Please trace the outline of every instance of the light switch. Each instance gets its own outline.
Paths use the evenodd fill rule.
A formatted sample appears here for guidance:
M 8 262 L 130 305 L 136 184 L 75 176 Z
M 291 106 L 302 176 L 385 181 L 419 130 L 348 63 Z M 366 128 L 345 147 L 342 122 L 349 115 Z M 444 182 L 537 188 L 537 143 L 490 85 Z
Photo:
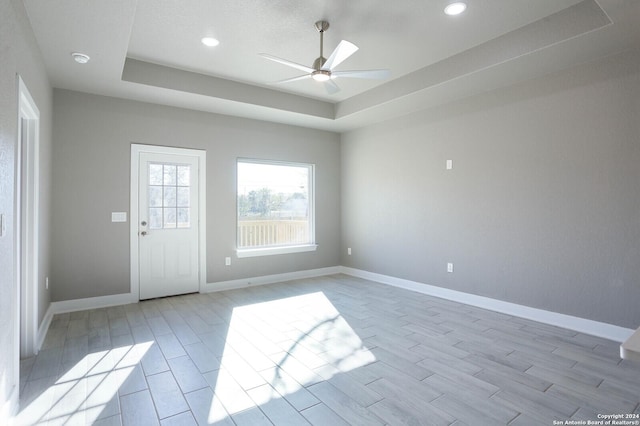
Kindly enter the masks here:
M 4 214 L 0 214 L 0 237 L 2 237 L 5 235 L 6 231 L 5 219 L 5 215 Z
M 111 221 L 114 222 L 126 222 L 127 220 L 127 213 L 125 212 L 112 212 Z
M 446 160 L 446 168 L 447 170 L 451 170 L 453 166 L 452 164 L 452 160 Z

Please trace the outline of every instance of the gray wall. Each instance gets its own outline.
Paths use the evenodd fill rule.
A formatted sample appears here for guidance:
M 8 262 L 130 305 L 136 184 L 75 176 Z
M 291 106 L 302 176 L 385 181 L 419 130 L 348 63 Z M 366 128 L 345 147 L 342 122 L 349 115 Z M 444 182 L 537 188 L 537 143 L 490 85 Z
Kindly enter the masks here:
M 342 265 L 636 329 L 640 324 L 640 74 L 640 52 L 625 53 L 544 78 L 344 134 L 342 138 Z M 446 159 L 453 159 L 453 171 L 444 170 Z M 454 262 L 454 274 L 446 273 L 446 262 Z M 353 256 L 346 256 L 346 247 L 352 247 Z
M 207 151 L 207 283 L 339 265 L 340 189 L 339 134 L 258 121 L 211 114 L 56 89 L 54 93 L 53 222 L 52 242 L 53 246 L 52 296 L 55 301 L 123 293 L 130 290 L 129 223 L 111 223 L 111 211 L 129 211 L 130 183 L 130 144 L 135 143 L 203 149 Z M 235 170 L 237 157 L 247 157 L 316 163 L 316 239 L 319 246 L 316 252 L 239 259 L 235 257 L 236 221 Z M 232 256 L 232 266 L 224 267 L 225 256 Z
M 17 74 L 21 75 L 40 111 L 40 206 L 39 297 L 39 320 L 41 321 L 49 305 L 49 294 L 44 288 L 44 278 L 49 272 L 49 216 L 50 194 L 52 93 L 41 56 L 33 35 L 21 1 L 0 0 L 0 213 L 4 214 L 7 221 L 7 234 L 0 238 L 0 349 L 0 407 L 8 396 L 10 382 L 14 372 L 14 357 L 18 343 L 14 338 L 14 332 L 18 318 L 18 310 L 15 303 L 17 290 L 15 273 L 16 255 L 14 248 L 16 235 L 15 204 L 15 171 L 18 111 L 17 92 Z

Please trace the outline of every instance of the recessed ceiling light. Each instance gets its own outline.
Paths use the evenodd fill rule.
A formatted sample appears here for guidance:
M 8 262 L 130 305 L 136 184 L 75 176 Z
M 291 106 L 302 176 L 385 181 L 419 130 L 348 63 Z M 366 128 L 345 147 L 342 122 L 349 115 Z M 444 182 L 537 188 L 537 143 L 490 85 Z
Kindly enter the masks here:
M 89 62 L 90 58 L 88 55 L 80 53 L 75 52 L 71 54 L 71 55 L 76 62 L 80 64 L 85 64 Z
M 465 11 L 467 7 L 466 3 L 462 2 L 454 2 L 447 5 L 444 10 L 445 14 L 452 16 L 461 14 Z
M 214 47 L 219 45 L 219 40 L 216 39 L 212 37 L 205 37 L 201 39 L 201 42 L 206 46 L 210 47 Z

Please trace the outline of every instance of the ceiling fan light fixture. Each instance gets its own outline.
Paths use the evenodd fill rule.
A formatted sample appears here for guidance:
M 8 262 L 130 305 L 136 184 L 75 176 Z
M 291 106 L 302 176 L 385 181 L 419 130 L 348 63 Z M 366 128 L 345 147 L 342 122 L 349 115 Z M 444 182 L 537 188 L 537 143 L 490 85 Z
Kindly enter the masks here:
M 455 2 L 448 4 L 444 9 L 444 13 L 450 16 L 453 16 L 458 15 L 462 13 L 466 10 L 467 6 L 466 3 L 462 2 Z
M 216 38 L 210 37 L 205 37 L 201 39 L 202 44 L 203 44 L 208 47 L 213 47 L 218 46 L 220 42 Z
M 319 82 L 323 82 L 327 81 L 331 79 L 331 73 L 327 71 L 322 70 L 318 70 L 313 73 L 312 72 L 312 77 L 315 81 Z

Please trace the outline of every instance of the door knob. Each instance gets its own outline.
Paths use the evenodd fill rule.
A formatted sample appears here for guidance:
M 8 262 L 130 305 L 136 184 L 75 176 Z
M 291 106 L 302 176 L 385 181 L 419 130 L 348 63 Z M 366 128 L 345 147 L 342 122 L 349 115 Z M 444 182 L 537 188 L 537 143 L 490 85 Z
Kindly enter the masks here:
M 146 221 L 142 221 L 141 224 L 141 226 L 146 226 L 147 224 L 147 222 Z
M 146 236 L 148 234 L 147 231 L 143 231 L 141 232 L 140 233 L 141 236 Z

